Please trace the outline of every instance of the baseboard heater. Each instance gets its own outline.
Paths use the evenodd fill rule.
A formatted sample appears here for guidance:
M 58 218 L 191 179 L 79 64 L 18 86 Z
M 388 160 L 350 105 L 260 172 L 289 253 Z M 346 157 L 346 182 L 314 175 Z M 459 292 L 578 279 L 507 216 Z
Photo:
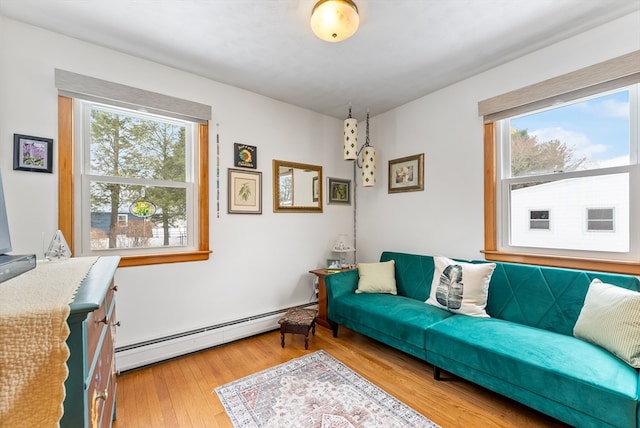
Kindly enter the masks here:
M 289 308 L 213 325 L 175 334 L 116 348 L 116 369 L 119 373 L 209 348 L 231 342 L 265 332 L 278 329 L 277 321 Z M 314 302 L 304 305 L 295 307 L 312 307 L 318 304 Z

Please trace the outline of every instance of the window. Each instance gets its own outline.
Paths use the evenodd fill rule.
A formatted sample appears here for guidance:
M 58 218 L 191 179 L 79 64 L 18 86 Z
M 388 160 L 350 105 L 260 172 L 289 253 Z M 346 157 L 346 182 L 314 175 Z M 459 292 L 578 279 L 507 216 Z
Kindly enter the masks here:
M 637 141 L 631 141 L 630 130 L 638 125 L 631 119 L 636 112 L 629 100 L 637 98 L 637 86 L 631 86 L 617 90 L 580 99 L 498 121 L 500 149 L 500 187 L 502 248 L 513 250 L 519 248 L 527 252 L 558 250 L 567 255 L 589 257 L 585 252 L 596 254 L 598 258 L 629 259 L 636 256 L 631 252 L 630 197 L 630 178 L 637 168 Z M 591 216 L 604 215 L 600 211 L 587 209 L 595 205 L 614 207 L 617 218 L 607 218 L 609 227 L 615 221 L 620 227 L 612 234 L 586 234 L 596 227 L 607 227 L 601 219 L 591 220 Z M 554 211 L 554 227 L 550 229 L 549 211 Z M 546 204 L 550 210 L 535 210 L 530 207 Z M 528 225 L 519 220 L 528 213 L 529 219 Z M 585 212 L 589 216 L 587 220 L 589 227 L 585 230 Z M 540 234 L 541 228 L 551 233 Z
M 204 260 L 209 258 L 208 195 L 208 124 L 211 107 L 56 69 L 56 84 L 60 94 L 58 98 L 59 152 L 59 227 L 66 236 L 75 255 L 119 254 L 122 258 L 119 266 L 124 266 Z
M 128 215 L 126 214 L 118 214 L 118 226 L 121 227 L 126 227 L 128 223 Z
M 479 102 L 477 111 L 484 117 L 485 209 L 485 257 L 489 260 L 538 264 L 633 274 L 640 274 L 640 225 L 630 220 L 640 215 L 640 177 L 638 124 L 639 114 L 640 50 L 616 58 Z M 543 218 L 542 211 L 549 211 L 548 230 Z
M 186 121 L 88 102 L 79 101 L 77 117 L 78 134 L 76 150 L 84 155 L 79 164 L 80 178 L 79 184 L 82 203 L 77 208 L 80 218 L 78 254 L 90 255 L 97 251 L 117 249 L 119 254 L 172 251 L 177 247 L 194 247 L 194 205 L 195 187 L 193 153 L 196 146 L 194 131 L 196 124 Z
M 544 230 L 549 230 L 550 226 L 550 219 L 548 210 L 531 210 L 529 213 L 529 229 Z
M 587 231 L 614 231 L 614 208 L 593 208 L 587 210 Z

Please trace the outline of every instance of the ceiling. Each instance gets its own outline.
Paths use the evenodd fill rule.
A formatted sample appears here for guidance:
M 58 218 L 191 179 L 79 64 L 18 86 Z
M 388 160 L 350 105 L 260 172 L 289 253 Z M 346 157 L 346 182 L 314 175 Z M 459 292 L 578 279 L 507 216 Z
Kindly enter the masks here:
M 183 70 L 337 118 L 345 118 L 351 103 L 355 117 L 362 121 L 368 110 L 374 116 L 495 66 L 640 9 L 640 0 L 354 0 L 360 12 L 360 28 L 354 36 L 340 43 L 330 43 L 317 39 L 310 29 L 309 19 L 315 0 L 0 0 L 0 15 Z

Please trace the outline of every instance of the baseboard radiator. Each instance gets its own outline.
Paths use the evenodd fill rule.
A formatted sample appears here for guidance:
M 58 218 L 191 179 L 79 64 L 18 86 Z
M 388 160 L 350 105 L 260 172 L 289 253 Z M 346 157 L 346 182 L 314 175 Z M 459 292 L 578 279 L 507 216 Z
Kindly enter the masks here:
M 202 328 L 139 343 L 116 348 L 116 369 L 119 373 L 209 348 L 252 336 L 279 328 L 278 321 L 288 309 L 283 309 Z M 310 303 L 296 307 L 315 307 L 318 303 Z M 274 342 L 274 346 L 280 344 Z

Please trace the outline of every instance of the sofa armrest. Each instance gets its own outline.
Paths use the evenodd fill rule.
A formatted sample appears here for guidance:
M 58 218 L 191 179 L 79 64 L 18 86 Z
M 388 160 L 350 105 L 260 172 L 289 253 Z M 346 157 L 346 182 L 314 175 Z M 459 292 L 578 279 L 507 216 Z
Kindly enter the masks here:
M 358 269 L 344 271 L 325 276 L 326 291 L 327 295 L 327 301 L 330 302 L 334 299 L 346 294 L 353 294 L 358 286 L 359 276 Z

